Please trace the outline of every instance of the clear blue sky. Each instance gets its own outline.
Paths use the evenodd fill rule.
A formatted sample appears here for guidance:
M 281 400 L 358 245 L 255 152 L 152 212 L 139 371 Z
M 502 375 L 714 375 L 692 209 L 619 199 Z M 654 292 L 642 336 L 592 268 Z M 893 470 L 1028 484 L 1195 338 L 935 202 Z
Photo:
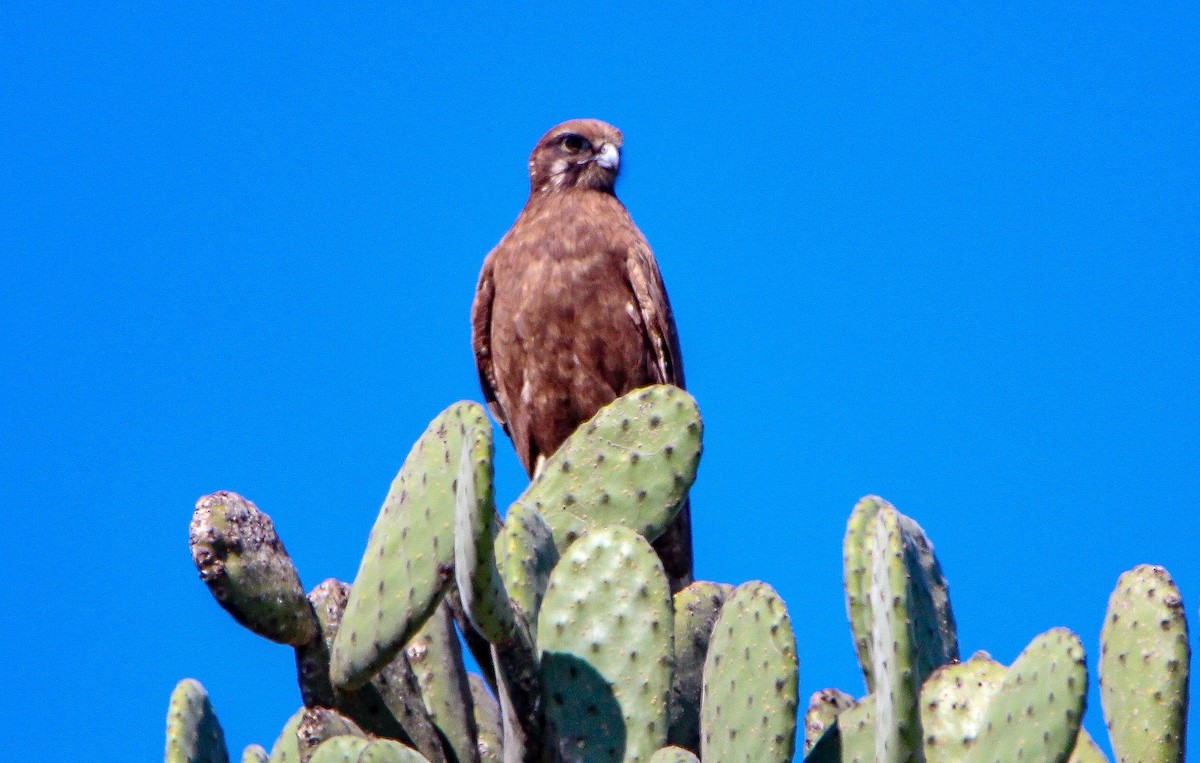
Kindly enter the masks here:
M 766 579 L 788 600 L 799 643 L 802 695 L 830 686 L 862 693 L 841 598 L 840 545 L 847 515 L 859 496 L 877 492 L 925 525 L 951 581 L 964 655 L 980 648 L 1009 663 L 1035 634 L 1061 624 L 1080 633 L 1094 662 L 1107 597 L 1120 572 L 1142 562 L 1164 564 L 1182 587 L 1194 635 L 1200 596 L 1200 401 L 1200 14 L 1195 3 L 1025 5 L 1019 8 L 802 9 L 735 12 L 576 4 L 527 10 L 339 7 L 231 2 L 153 10 L 65 3 L 0 9 L 0 361 L 0 481 L 7 527 L 0 537 L 0 570 L 14 591 L 5 627 L 15 653 L 0 667 L 12 750 L 52 740 L 61 759 L 148 760 L 160 755 L 168 692 L 189 675 L 208 687 L 234 751 L 254 740 L 268 746 L 299 701 L 291 653 L 237 627 L 198 581 L 185 545 L 195 498 L 221 488 L 241 492 L 273 516 L 308 588 L 331 576 L 351 580 L 387 484 L 426 422 L 453 400 L 479 398 L 466 321 L 479 265 L 525 202 L 527 153 L 544 130 L 569 117 L 603 117 L 626 132 L 625 164 L 618 191 L 657 253 L 677 314 L 690 386 L 706 419 L 706 450 L 693 500 L 699 575 L 724 582 Z M 498 441 L 501 500 L 515 498 L 523 479 L 506 441 Z M 1107 750 L 1098 697 L 1093 690 L 1086 724 Z M 1192 709 L 1192 749 L 1200 749 L 1200 712 Z

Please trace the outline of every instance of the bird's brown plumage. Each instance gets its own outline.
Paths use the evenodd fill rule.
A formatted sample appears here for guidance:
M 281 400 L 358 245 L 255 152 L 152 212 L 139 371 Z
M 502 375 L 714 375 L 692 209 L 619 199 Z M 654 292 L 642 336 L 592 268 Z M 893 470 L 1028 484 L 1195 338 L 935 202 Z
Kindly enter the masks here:
M 517 221 L 484 261 L 472 310 L 473 342 L 483 393 L 491 411 L 514 442 L 521 463 L 531 476 L 577 427 L 618 396 L 651 383 L 685 384 L 673 313 L 655 259 L 646 241 L 614 193 L 623 136 L 616 128 L 597 120 L 575 120 L 555 127 L 539 141 L 530 158 L 531 194 Z M 691 576 L 690 523 L 686 504 L 675 527 L 655 544 L 674 584 L 683 584 Z

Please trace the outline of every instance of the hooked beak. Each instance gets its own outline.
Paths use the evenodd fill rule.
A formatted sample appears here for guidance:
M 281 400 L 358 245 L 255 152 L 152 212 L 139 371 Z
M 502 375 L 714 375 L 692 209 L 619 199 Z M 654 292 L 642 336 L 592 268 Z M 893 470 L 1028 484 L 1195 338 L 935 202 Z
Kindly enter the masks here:
M 606 170 L 615 171 L 619 168 L 620 160 L 620 154 L 619 150 L 614 144 L 605 142 L 600 148 L 600 152 L 593 158 L 595 163 Z

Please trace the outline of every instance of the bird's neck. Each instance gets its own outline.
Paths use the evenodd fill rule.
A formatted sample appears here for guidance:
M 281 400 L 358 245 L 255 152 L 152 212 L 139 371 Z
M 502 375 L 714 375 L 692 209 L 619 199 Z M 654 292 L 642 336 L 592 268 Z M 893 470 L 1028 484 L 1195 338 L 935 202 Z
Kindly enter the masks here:
M 546 181 L 531 190 L 531 200 L 537 196 L 551 196 L 558 197 L 580 195 L 601 194 L 615 197 L 615 188 L 611 185 L 598 185 L 594 186 L 585 184 L 557 185 L 551 181 Z

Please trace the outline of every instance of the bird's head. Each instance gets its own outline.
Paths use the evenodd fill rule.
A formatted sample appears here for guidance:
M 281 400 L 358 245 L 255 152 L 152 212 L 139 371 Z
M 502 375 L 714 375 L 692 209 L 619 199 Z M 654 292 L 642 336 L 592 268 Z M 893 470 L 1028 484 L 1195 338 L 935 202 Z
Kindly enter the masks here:
M 613 191 L 620 164 L 620 151 L 623 140 L 621 132 L 613 126 L 597 119 L 571 120 L 557 126 L 546 133 L 534 148 L 529 161 L 531 188 L 534 193 L 549 192 L 571 188 L 585 188 L 607 192 Z

